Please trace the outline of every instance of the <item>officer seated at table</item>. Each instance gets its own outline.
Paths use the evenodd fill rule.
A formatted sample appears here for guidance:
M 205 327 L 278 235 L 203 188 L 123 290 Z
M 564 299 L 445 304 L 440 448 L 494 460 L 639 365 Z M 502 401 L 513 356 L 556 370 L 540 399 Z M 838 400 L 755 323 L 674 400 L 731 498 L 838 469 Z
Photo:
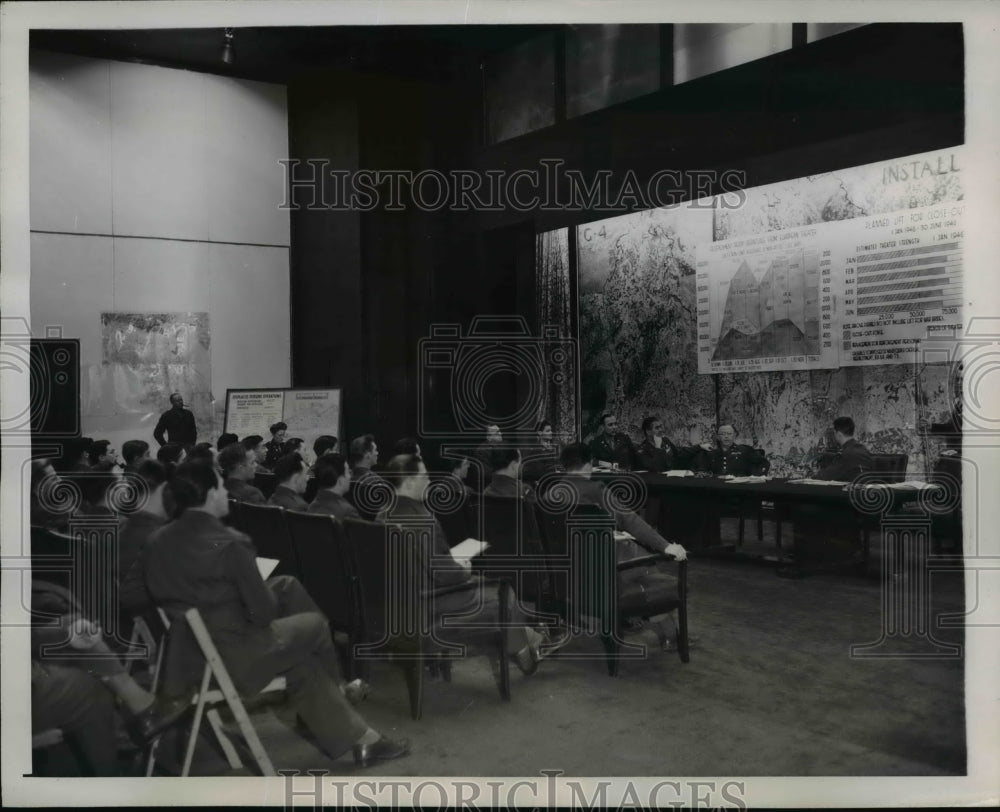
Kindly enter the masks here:
M 710 472 L 716 476 L 740 476 L 761 475 L 767 472 L 770 466 L 762 451 L 747 445 L 735 443 L 736 433 L 735 427 L 730 423 L 718 425 L 715 444 L 701 444 L 706 454 L 701 457 L 700 466 L 701 470 Z

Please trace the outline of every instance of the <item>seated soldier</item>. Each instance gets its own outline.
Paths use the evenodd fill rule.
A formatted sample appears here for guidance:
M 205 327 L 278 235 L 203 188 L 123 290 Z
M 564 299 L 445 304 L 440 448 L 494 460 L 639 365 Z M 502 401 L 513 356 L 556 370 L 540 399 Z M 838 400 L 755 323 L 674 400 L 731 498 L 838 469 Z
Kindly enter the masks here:
M 521 473 L 524 479 L 533 482 L 541 479 L 544 475 L 555 471 L 558 463 L 559 448 L 553 441 L 553 428 L 551 422 L 547 420 L 540 420 L 536 427 L 537 444 L 527 447 L 522 455 L 523 461 Z
M 498 448 L 491 451 L 490 458 L 492 473 L 491 483 L 483 490 L 483 496 L 497 496 L 521 498 L 531 502 L 536 502 L 535 494 L 530 487 L 520 482 L 521 458 L 520 452 L 515 448 Z
M 321 435 L 314 440 L 313 448 L 313 452 L 315 459 L 310 469 L 310 474 L 312 474 L 315 463 L 323 456 L 327 454 L 337 453 L 339 443 L 338 438 L 332 435 Z
M 129 440 L 122 444 L 122 457 L 124 461 L 124 471 L 135 473 L 141 463 L 150 458 L 150 447 L 148 443 L 142 440 Z
M 268 427 L 272 438 L 266 443 L 264 443 L 264 458 L 260 461 L 266 469 L 272 470 L 279 459 L 289 453 L 286 448 L 287 423 L 280 421 Z
M 296 453 L 291 453 L 281 458 L 275 463 L 274 472 L 277 484 L 274 492 L 268 500 L 268 504 L 280 506 L 290 510 L 305 511 L 310 507 L 303 497 L 308 481 L 308 470 L 300 455 Z
M 615 465 L 628 471 L 634 467 L 634 450 L 632 442 L 626 434 L 617 432 L 618 423 L 617 418 L 613 413 L 604 413 L 600 419 L 600 424 L 589 445 L 590 453 L 598 468 L 611 468 Z
M 670 470 L 685 470 L 695 468 L 702 451 L 700 446 L 678 447 L 668 438 L 663 435 L 663 426 L 659 417 L 654 415 L 645 418 L 641 425 L 644 439 L 635 452 L 637 469 L 652 472 L 662 472 Z
M 855 425 L 852 418 L 843 416 L 833 420 L 833 431 L 834 439 L 839 448 L 839 454 L 825 467 L 813 474 L 813 479 L 850 482 L 862 472 L 872 468 L 871 454 L 866 447 L 854 439 Z
M 147 495 L 140 509 L 128 515 L 120 527 L 118 537 L 118 577 L 120 585 L 119 598 L 122 608 L 133 614 L 139 614 L 149 607 L 149 602 L 142 579 L 140 557 L 151 536 L 169 521 L 174 506 L 166 501 L 168 474 L 167 468 L 157 461 L 149 459 L 140 465 L 137 474 L 145 483 Z
M 241 443 L 246 450 L 253 453 L 256 463 L 255 472 L 259 471 L 266 473 L 271 473 L 270 466 L 265 465 L 265 460 L 268 450 L 262 436 L 258 435 L 248 435 L 242 439 Z
M 261 491 L 249 483 L 254 479 L 257 468 L 257 456 L 255 452 L 247 449 L 241 442 L 226 447 L 219 455 L 217 462 L 223 474 L 228 495 L 238 501 L 254 504 L 265 504 L 266 500 Z
M 780 569 L 777 574 L 782 577 L 800 577 L 810 571 L 829 567 L 854 564 L 860 553 L 857 520 L 853 511 L 822 504 L 796 503 L 788 510 L 793 525 L 794 547 L 794 564 Z M 813 475 L 815 479 L 850 482 L 862 472 L 871 468 L 871 456 L 866 447 L 853 439 L 855 428 L 853 419 L 843 416 L 833 420 L 833 435 L 841 451 L 833 460 Z
M 30 499 L 30 522 L 32 527 L 42 527 L 58 531 L 66 529 L 70 518 L 72 502 L 60 499 L 60 489 L 64 484 L 48 459 L 36 459 L 31 462 Z
M 615 543 L 616 558 L 621 562 L 644 555 L 648 552 L 663 553 L 678 560 L 686 560 L 686 551 L 684 547 L 666 540 L 633 511 L 625 509 L 609 510 L 617 530 L 629 533 L 636 541 Z M 590 447 L 584 443 L 574 443 L 563 448 L 560 459 L 565 471 L 565 481 L 571 484 L 580 504 L 603 506 L 607 509 L 603 485 L 590 479 L 593 469 Z M 635 586 L 646 596 L 676 592 L 676 579 L 656 565 L 626 570 L 623 574 L 623 587 Z M 664 650 L 676 649 L 676 623 L 666 623 L 673 613 L 649 617 L 650 623 Z M 689 644 L 695 640 L 689 636 Z
M 769 465 L 761 452 L 748 445 L 735 443 L 736 431 L 732 424 L 720 424 L 717 430 L 716 444 L 702 444 L 701 448 L 708 452 L 701 466 L 701 470 L 706 470 L 717 476 L 741 476 L 761 475 L 769 469 Z
M 144 565 L 144 578 L 152 599 L 176 620 L 189 608 L 198 608 L 238 691 L 248 696 L 260 691 L 277 675 L 285 676 L 290 701 L 322 750 L 334 760 L 353 747 L 355 762 L 362 767 L 376 760 L 404 756 L 410 748 L 407 740 L 393 741 L 379 734 L 353 709 L 345 695 L 337 657 L 327 621 L 295 577 L 280 576 L 263 581 L 255 563 L 251 540 L 220 523 L 229 510 L 226 487 L 210 464 L 198 460 L 181 467 L 170 484 L 181 515 L 153 536 Z
M 234 433 L 224 433 L 219 436 L 216 445 L 217 452 L 220 452 L 228 446 L 239 442 L 238 436 Z
M 314 476 L 317 488 L 316 496 L 308 508 L 307 513 L 331 515 L 339 519 L 348 517 L 360 518 L 358 511 L 345 497 L 351 486 L 352 473 L 344 458 L 338 454 L 326 454 L 317 460 Z
M 451 556 L 449 543 L 439 522 L 423 502 L 429 480 L 424 463 L 415 455 L 397 455 L 391 459 L 386 469 L 396 492 L 396 502 L 392 509 L 381 511 L 376 520 L 387 523 L 415 518 L 425 520 L 434 526 L 431 534 L 417 534 L 415 538 L 421 546 L 417 552 L 425 583 L 437 587 L 465 584 L 475 585 L 475 588 L 451 592 L 435 597 L 433 607 L 436 618 L 445 615 L 460 615 L 471 624 L 497 623 L 499 616 L 499 605 L 496 593 L 471 576 L 471 560 L 457 560 Z M 524 619 L 515 601 L 511 607 L 510 624 L 507 636 L 508 654 L 525 674 L 534 674 L 542 658 L 567 642 L 565 634 L 558 639 L 550 639 L 522 623 Z
M 100 625 L 79 615 L 78 608 L 68 590 L 37 580 L 32 586 L 32 612 L 38 620 L 31 629 L 32 659 L 32 720 L 35 733 L 55 727 L 63 729 L 78 747 L 87 771 L 95 775 L 117 775 L 117 744 L 115 734 L 115 698 L 120 703 L 127 731 L 136 746 L 143 747 L 160 732 L 180 719 L 190 707 L 190 697 L 158 700 L 135 681 L 104 641 Z

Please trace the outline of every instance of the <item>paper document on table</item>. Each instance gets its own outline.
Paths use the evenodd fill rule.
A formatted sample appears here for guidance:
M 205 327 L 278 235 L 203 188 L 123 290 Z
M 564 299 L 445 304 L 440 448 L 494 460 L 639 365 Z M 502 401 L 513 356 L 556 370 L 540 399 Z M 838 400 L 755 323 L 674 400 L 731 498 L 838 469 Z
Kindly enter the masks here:
M 915 490 L 935 489 L 941 487 L 940 485 L 917 480 L 911 480 L 897 483 L 870 483 L 863 486 L 866 488 L 887 488 L 906 491 Z
M 452 556 L 455 560 L 469 560 L 485 551 L 489 546 L 488 542 L 468 538 L 450 549 Z
M 729 477 L 728 482 L 737 484 L 758 483 L 762 483 L 767 481 L 766 476 L 753 475 L 748 476 L 736 477 Z
M 822 486 L 838 486 L 843 487 L 849 484 L 849 483 L 841 481 L 823 480 L 808 478 L 788 480 L 786 484 L 824 485 Z
M 694 476 L 693 471 L 689 470 L 683 470 L 678 469 L 674 470 L 669 470 L 662 472 L 664 475 L 669 476 L 681 477 Z
M 635 537 L 631 534 L 625 531 L 619 531 L 615 530 L 613 536 L 616 541 L 628 541 L 635 540 Z
M 256 557 L 256 561 L 257 567 L 261 575 L 262 579 L 266 580 L 275 569 L 280 562 L 278 559 L 262 557 Z

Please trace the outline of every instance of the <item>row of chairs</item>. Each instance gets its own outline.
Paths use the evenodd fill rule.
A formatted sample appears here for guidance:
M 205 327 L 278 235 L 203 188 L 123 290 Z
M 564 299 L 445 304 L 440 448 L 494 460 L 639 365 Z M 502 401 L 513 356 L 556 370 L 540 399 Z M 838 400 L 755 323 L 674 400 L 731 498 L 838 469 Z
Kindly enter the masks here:
M 614 523 L 610 516 L 595 506 L 579 506 L 572 516 L 537 511 L 531 503 L 514 499 L 487 496 L 480 499 L 469 499 L 457 509 L 436 515 L 452 544 L 469 537 L 487 540 L 490 547 L 475 560 L 475 567 L 489 582 L 511 584 L 524 614 L 549 623 L 561 617 L 573 626 L 597 628 L 606 650 L 608 673 L 617 674 L 622 632 L 629 619 L 677 610 L 680 629 L 678 648 L 682 661 L 687 662 L 686 562 L 677 564 L 678 594 L 653 606 L 637 602 L 620 587 L 623 574 L 630 568 L 656 565 L 673 559 L 661 555 L 645 556 L 619 565 L 615 560 Z M 296 575 L 330 621 L 331 627 L 346 651 L 348 674 L 366 676 L 365 664 L 351 655 L 359 641 L 372 639 L 372 619 L 384 614 L 385 602 L 380 591 L 386 581 L 386 525 L 348 518 L 342 523 L 327 517 L 244 503 L 232 505 L 233 524 L 251 537 L 260 555 L 281 561 L 276 572 Z M 371 573 L 366 582 L 361 572 Z

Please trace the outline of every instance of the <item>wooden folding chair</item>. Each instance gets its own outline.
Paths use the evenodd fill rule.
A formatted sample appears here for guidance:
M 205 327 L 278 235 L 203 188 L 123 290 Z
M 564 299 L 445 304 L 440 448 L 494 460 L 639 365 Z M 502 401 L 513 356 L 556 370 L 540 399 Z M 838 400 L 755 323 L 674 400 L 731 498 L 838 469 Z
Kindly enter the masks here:
M 224 729 L 217 707 L 223 703 L 227 704 L 262 774 L 266 776 L 277 775 L 274 767 L 259 738 L 225 665 L 197 608 L 185 610 L 184 616 L 201 650 L 206 662 L 199 688 L 192 700 L 195 712 L 186 746 L 181 776 L 186 778 L 189 774 L 203 717 L 207 717 L 210 726 L 231 769 L 238 769 L 244 766 L 237 751 Z M 286 690 L 285 677 L 277 677 L 259 693 L 271 693 Z M 152 775 L 159 738 L 151 746 L 146 776 Z M 170 625 L 166 613 L 160 608 L 160 614 L 168 630 Z M 162 644 L 158 667 L 162 663 Z

